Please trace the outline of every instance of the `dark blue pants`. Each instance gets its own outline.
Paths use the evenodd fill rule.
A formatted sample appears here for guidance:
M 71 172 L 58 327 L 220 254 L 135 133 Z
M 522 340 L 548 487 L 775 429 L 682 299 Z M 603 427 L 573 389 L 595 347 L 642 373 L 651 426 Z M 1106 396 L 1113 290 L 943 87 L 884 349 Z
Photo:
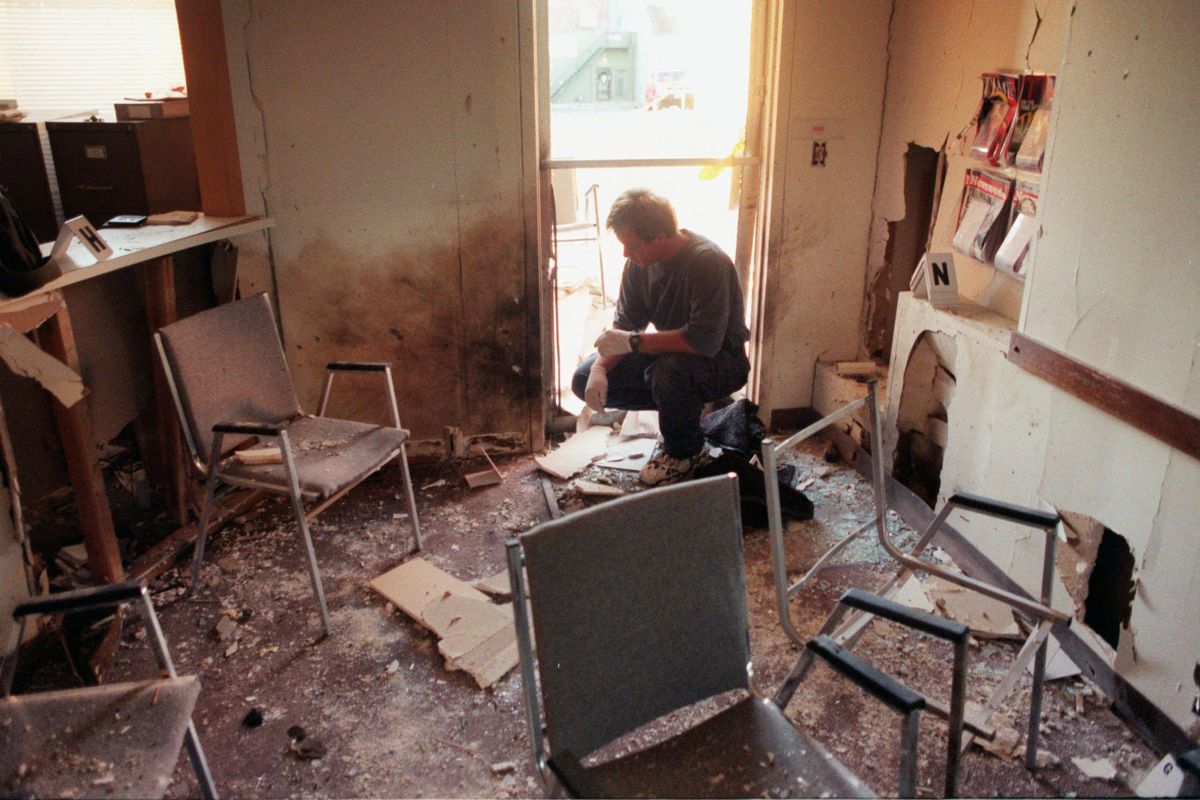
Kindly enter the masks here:
M 633 410 L 657 410 L 666 453 L 676 458 L 691 458 L 699 452 L 705 440 L 699 426 L 700 415 L 705 403 L 725 397 L 745 385 L 749 371 L 749 361 L 743 356 L 722 352 L 712 358 L 687 354 L 627 354 L 608 374 L 607 408 Z M 597 357 L 595 353 L 578 366 L 572 381 L 572 392 L 583 400 L 589 372 Z

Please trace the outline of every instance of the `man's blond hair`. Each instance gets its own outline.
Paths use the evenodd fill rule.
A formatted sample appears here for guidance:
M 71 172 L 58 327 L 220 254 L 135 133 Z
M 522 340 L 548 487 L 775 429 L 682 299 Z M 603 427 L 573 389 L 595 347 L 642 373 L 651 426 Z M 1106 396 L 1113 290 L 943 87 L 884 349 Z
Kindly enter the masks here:
M 653 241 L 660 233 L 671 238 L 678 232 L 676 214 L 670 202 L 664 197 L 644 188 L 633 188 L 620 194 L 613 203 L 607 218 L 607 229 L 614 229 L 619 226 L 629 228 L 642 240 L 646 242 Z

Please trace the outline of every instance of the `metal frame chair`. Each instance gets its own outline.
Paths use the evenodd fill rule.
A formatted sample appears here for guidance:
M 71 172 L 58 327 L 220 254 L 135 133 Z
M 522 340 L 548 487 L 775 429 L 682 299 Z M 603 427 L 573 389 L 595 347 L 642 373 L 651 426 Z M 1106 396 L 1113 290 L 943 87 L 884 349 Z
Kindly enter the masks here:
M 315 416 L 304 415 L 295 394 L 268 296 L 260 294 L 211 309 L 163 327 L 154 337 L 195 471 L 206 485 L 192 567 L 191 589 L 198 584 L 214 497 L 220 483 L 289 496 L 306 553 L 307 564 L 325 635 L 330 633 L 329 613 L 308 525 L 313 518 L 395 457 L 400 460 L 415 551 L 421 548 L 420 527 L 405 446 L 409 433 L 401 427 L 390 365 L 382 362 L 329 362 Z M 387 427 L 324 417 L 334 378 L 337 372 L 374 372 L 382 376 L 393 426 Z M 278 441 L 283 464 L 244 464 L 226 456 L 225 436 L 235 437 L 234 447 L 254 436 Z M 315 504 L 305 512 L 305 501 Z
M 507 553 L 533 761 L 544 781 L 577 796 L 754 796 L 770 788 L 794 793 L 798 777 L 806 781 L 805 790 L 837 796 L 863 796 L 871 791 L 815 741 L 799 730 L 783 711 L 800 681 L 796 679 L 769 700 L 750 692 L 749 637 L 737 477 L 725 475 L 649 490 L 544 523 L 508 543 Z M 900 790 L 909 795 L 915 790 L 915 733 L 924 699 L 830 641 L 811 642 L 801 660 L 819 657 L 903 715 L 906 735 Z M 586 756 L 648 721 L 706 698 L 736 690 L 750 694 L 703 722 L 658 745 L 600 764 L 583 766 Z
M 901 565 L 899 571 L 874 594 L 889 600 L 914 572 L 920 570 L 1004 603 L 1033 620 L 1032 629 L 1009 669 L 988 699 L 983 719 L 964 719 L 951 708 L 926 697 L 928 710 L 951 723 L 950 741 L 956 752 L 948 756 L 946 791 L 949 796 L 956 792 L 958 754 L 965 750 L 975 737 L 994 738 L 994 731 L 987 723 L 991 715 L 1008 699 L 1029 662 L 1033 659 L 1033 683 L 1026 743 L 1026 768 L 1035 769 L 1042 697 L 1045 677 L 1046 641 L 1055 622 L 1068 622 L 1068 615 L 1051 608 L 1055 543 L 1060 522 L 1059 515 L 1006 503 L 963 492 L 952 494 L 907 554 L 893 543 L 887 520 L 887 492 L 881 428 L 874 380 L 869 380 L 866 396 L 845 406 L 778 444 L 770 439 L 764 440 L 762 454 L 767 474 L 774 472 L 778 453 L 862 407 L 867 407 L 871 476 L 875 510 L 873 518 L 829 549 L 797 583 L 788 586 L 778 493 L 768 484 L 768 518 L 777 604 L 782 626 L 794 643 L 804 644 L 791 620 L 789 601 L 825 565 L 831 557 L 856 537 L 873 527 L 884 551 Z M 953 509 L 979 513 L 1045 531 L 1045 540 L 1039 601 L 1022 596 L 922 559 L 921 554 L 931 545 Z M 837 643 L 849 647 L 857 641 L 876 612 L 861 607 L 849 611 L 839 608 L 821 630 Z M 954 671 L 956 678 L 967 669 L 956 655 Z M 968 733 L 960 735 L 955 729 L 961 721 Z
M 124 794 L 134 796 L 165 792 L 176 763 L 181 742 L 185 745 L 205 799 L 216 800 L 218 794 L 191 716 L 201 686 L 194 676 L 178 676 L 144 581 L 130 581 L 46 596 L 21 603 L 13 611 L 14 620 L 0 673 L 0 764 L 0 794 L 16 791 L 18 795 L 67 796 L 68 790 L 99 794 L 89 764 L 101 754 L 112 754 L 104 760 L 129 771 Z M 10 691 L 26 617 L 36 614 L 67 614 L 119 606 L 128 602 L 138 603 L 159 668 L 165 677 L 157 679 L 12 696 Z M 21 765 L 40 760 L 44 763 L 27 775 L 20 776 Z M 55 755 L 67 751 L 89 758 L 71 759 Z M 146 750 L 130 750 L 139 743 L 139 737 Z

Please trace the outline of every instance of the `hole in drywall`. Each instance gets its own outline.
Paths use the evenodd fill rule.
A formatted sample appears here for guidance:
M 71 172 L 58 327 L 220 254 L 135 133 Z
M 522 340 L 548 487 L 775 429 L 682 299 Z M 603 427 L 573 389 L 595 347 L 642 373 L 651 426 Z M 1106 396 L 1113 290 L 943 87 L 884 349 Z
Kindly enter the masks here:
M 938 498 L 943 457 L 949 430 L 949 408 L 956 388 L 955 371 L 956 344 L 953 338 L 935 331 L 925 331 L 916 340 L 904 370 L 897 422 L 899 437 L 893 468 L 893 476 L 933 508 Z
M 1135 589 L 1133 575 L 1135 567 L 1134 556 L 1125 538 L 1105 527 L 1088 583 L 1088 590 L 1085 605 L 1084 622 L 1114 648 L 1118 647 L 1121 629 L 1129 626 Z
M 883 267 L 873 275 L 867 295 L 869 311 L 866 336 L 866 349 L 873 356 L 886 360 L 890 357 L 891 343 L 899 294 L 909 288 L 909 279 L 926 249 L 938 179 L 939 151 L 910 143 L 905 156 L 904 190 L 905 218 L 888 223 L 888 236 Z

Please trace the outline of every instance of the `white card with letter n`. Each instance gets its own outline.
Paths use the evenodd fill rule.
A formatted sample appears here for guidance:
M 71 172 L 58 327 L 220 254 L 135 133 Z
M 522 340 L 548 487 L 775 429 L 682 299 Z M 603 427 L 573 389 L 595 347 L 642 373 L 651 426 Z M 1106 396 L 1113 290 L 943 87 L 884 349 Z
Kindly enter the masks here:
M 917 298 L 928 298 L 934 308 L 955 308 L 959 301 L 953 255 L 949 253 L 930 253 L 923 256 L 910 281 L 910 287 Z

